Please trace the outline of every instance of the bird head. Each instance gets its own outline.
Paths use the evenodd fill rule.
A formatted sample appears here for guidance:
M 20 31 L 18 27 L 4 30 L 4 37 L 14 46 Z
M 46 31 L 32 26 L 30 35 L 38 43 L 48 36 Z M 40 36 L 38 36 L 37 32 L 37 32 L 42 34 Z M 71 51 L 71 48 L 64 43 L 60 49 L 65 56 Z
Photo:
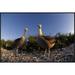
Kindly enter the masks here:
M 40 24 L 39 23 L 38 28 L 42 28 L 42 25 Z
M 26 33 L 28 30 L 27 26 L 24 30 L 23 36 L 26 37 Z
M 24 30 L 26 33 L 28 30 L 27 26 Z

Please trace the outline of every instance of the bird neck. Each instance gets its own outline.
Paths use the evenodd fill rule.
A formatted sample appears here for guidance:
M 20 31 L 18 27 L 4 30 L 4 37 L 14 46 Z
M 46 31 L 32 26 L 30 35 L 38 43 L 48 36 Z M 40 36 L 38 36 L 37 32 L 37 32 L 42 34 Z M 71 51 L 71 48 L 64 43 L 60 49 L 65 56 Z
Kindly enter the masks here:
M 26 37 L 26 33 L 24 31 L 23 36 L 24 37 Z
M 39 28 L 38 30 L 38 34 L 39 36 L 43 36 L 42 28 Z
M 25 39 L 25 36 L 22 36 L 22 39 Z

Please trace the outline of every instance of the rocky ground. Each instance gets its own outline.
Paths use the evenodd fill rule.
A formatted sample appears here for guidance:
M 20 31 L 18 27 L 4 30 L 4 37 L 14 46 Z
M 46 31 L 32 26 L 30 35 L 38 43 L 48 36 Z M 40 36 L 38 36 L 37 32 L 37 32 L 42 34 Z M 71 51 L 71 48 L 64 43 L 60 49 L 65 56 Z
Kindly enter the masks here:
M 44 56 L 42 52 L 36 52 L 36 51 L 32 53 L 26 53 L 28 52 L 20 53 L 21 54 L 16 53 L 12 50 L 8 50 L 1 48 L 1 62 L 70 62 L 74 61 L 74 44 L 71 44 L 71 45 L 65 48 L 59 49 L 55 49 L 51 51 L 51 56 L 50 57 Z

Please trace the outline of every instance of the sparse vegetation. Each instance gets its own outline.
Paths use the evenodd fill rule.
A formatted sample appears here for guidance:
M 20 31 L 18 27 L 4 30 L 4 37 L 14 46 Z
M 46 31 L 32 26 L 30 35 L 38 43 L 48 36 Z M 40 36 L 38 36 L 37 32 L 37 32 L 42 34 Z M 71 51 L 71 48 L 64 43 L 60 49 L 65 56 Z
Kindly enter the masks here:
M 55 48 L 63 48 L 72 44 L 73 43 L 75 43 L 74 39 L 75 41 L 75 35 L 70 33 L 68 34 L 63 34 L 57 33 L 59 34 L 56 34 L 55 38 L 56 36 L 56 43 Z

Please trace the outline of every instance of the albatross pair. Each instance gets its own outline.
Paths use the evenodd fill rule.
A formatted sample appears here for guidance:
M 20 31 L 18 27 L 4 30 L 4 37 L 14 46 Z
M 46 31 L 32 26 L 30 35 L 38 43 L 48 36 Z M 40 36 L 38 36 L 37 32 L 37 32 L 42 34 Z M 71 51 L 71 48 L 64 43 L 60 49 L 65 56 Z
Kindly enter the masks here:
M 55 38 L 53 38 L 49 36 L 45 36 L 43 33 L 42 29 L 42 25 L 40 23 L 38 26 L 38 35 L 36 39 L 36 41 L 40 47 L 43 47 L 41 48 L 45 49 L 45 52 L 44 54 L 45 56 L 48 51 L 48 57 L 50 57 L 50 50 L 55 44 Z M 23 46 L 24 42 L 25 44 L 26 37 L 26 33 L 28 30 L 28 28 L 25 28 L 23 36 L 19 38 L 14 41 L 14 49 L 15 47 L 18 53 L 18 49 Z

